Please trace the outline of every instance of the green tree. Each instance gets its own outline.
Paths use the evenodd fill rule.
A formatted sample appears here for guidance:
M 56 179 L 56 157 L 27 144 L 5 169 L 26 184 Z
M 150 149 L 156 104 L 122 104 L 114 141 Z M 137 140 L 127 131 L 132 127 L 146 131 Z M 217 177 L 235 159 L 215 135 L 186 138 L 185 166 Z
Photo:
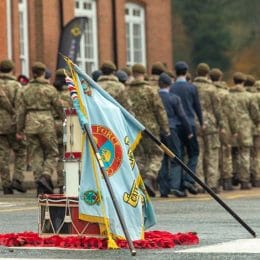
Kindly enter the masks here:
M 224 70 L 228 69 L 230 65 L 230 59 L 227 54 L 231 47 L 231 37 L 230 30 L 227 24 L 226 18 L 223 14 L 223 9 L 228 4 L 228 0 L 220 0 L 216 1 L 208 0 L 200 1 L 202 0 L 173 0 L 173 16 L 175 11 L 181 15 L 184 26 L 185 25 L 188 36 L 191 37 L 192 45 L 191 56 L 192 54 L 192 64 L 194 68 L 199 62 L 206 62 L 211 66 L 218 67 Z

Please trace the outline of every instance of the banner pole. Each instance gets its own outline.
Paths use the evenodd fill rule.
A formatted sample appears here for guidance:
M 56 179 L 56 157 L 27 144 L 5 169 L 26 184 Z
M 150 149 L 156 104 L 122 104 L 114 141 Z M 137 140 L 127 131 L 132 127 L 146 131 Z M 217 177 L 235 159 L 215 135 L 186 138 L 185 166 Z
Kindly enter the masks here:
M 105 181 L 107 187 L 109 192 L 114 206 L 118 217 L 122 228 L 126 238 L 132 256 L 134 256 L 136 255 L 136 251 L 127 229 L 125 221 L 120 210 L 119 205 L 116 198 L 107 174 L 100 155 L 98 151 L 98 149 L 91 133 L 88 126 L 84 124 L 84 128 L 86 132 L 88 138 L 90 142 L 92 148 L 94 152 L 100 169 Z
M 188 174 L 201 186 L 222 206 L 227 212 L 231 214 L 231 216 L 235 218 L 253 237 L 256 237 L 256 233 L 227 205 L 210 187 L 200 180 L 190 168 L 179 158 L 166 146 L 156 137 L 152 134 L 149 130 L 145 129 L 144 132 L 162 149 L 169 157 L 177 162 L 186 172 Z

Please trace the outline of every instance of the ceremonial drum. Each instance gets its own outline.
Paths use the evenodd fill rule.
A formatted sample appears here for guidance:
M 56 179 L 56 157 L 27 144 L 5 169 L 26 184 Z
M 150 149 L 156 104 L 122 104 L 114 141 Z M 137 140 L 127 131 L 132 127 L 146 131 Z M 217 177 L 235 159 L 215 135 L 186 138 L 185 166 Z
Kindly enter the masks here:
M 66 120 L 64 128 L 64 140 L 65 150 L 64 161 L 65 183 L 64 192 L 67 197 L 76 197 L 78 196 L 80 176 L 81 159 L 82 141 L 82 131 L 78 119 L 77 115 L 76 110 L 72 108 L 72 109 L 65 109 L 66 116 Z
M 98 223 L 93 223 L 82 221 L 78 219 L 79 214 L 78 207 L 78 197 L 66 197 L 62 195 L 58 194 L 44 194 L 39 196 L 39 212 L 38 231 L 39 235 L 44 236 L 50 236 L 55 234 L 62 235 L 70 235 L 81 236 L 81 235 L 96 236 L 94 237 L 100 236 L 100 227 Z
M 66 148 L 65 151 L 65 160 L 76 160 L 81 159 L 82 141 L 82 132 L 77 115 L 76 110 L 72 108 L 71 109 L 67 109 L 65 110 L 66 118 L 66 125 L 64 131 L 64 143 Z

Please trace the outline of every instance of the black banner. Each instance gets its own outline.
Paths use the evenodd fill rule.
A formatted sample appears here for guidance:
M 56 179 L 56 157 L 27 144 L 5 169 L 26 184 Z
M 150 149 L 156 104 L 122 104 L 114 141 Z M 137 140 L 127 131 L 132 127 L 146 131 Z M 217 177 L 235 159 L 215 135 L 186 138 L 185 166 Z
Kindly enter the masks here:
M 67 66 L 66 63 L 62 57 L 59 53 L 60 53 L 68 57 L 75 63 L 79 50 L 80 41 L 85 29 L 85 26 L 88 21 L 87 17 L 76 17 L 73 19 L 68 23 L 64 27 L 61 33 L 59 45 L 58 57 L 57 65 L 57 69 L 61 68 L 65 68 Z

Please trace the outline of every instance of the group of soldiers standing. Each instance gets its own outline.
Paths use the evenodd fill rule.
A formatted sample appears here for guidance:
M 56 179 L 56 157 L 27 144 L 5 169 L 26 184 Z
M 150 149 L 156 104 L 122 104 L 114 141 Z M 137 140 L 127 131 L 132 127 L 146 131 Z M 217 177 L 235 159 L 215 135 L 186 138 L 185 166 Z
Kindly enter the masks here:
M 239 184 L 242 190 L 260 186 L 260 134 L 259 130 L 260 114 L 260 82 L 256 82 L 253 76 L 238 72 L 234 73 L 232 87 L 223 81 L 223 72 L 217 68 L 212 69 L 205 63 L 201 63 L 197 66 L 195 79 L 191 80 L 188 70 L 188 65 L 184 62 L 177 62 L 175 68 L 176 75 L 170 71 L 160 62 L 153 64 L 150 77 L 143 65 L 138 64 L 118 70 L 111 61 L 102 63 L 101 69 L 92 73 L 93 78 L 120 103 L 125 107 L 148 129 L 168 145 L 175 154 L 185 161 L 191 170 L 216 193 L 222 190 L 229 191 Z M 138 147 L 134 152 L 137 163 L 147 189 L 151 196 L 155 196 L 155 191 L 158 187 L 162 198 L 171 194 L 181 198 L 187 196 L 187 191 L 193 194 L 204 193 L 203 189 L 174 162 L 165 156 L 148 137 L 144 135 Z
M 260 115 L 259 111 L 260 107 L 260 90 L 252 76 L 237 72 L 233 76 L 233 85 L 229 87 L 226 82 L 222 81 L 223 73 L 217 68 L 210 70 L 208 64 L 199 64 L 197 70 L 197 76 L 192 83 L 197 87 L 200 97 L 204 121 L 202 129 L 198 127 L 198 139 L 200 150 L 200 154 L 197 169 L 198 176 L 218 192 L 220 181 L 224 190 L 233 190 L 233 185 L 241 184 L 241 189 L 250 189 L 251 186 L 260 187 L 260 159 L 259 150 L 260 146 L 259 139 L 259 127 Z
M 148 129 L 164 143 L 181 159 L 187 163 L 188 167 L 216 193 L 222 190 L 233 190 L 233 186 L 240 184 L 242 189 L 248 189 L 252 187 L 260 187 L 260 112 L 260 82 L 256 82 L 254 77 L 238 72 L 233 75 L 234 84 L 230 87 L 222 80 L 223 74 L 219 68 L 210 69 L 207 64 L 202 63 L 197 66 L 196 76 L 192 81 L 188 72 L 188 65 L 184 62 L 177 62 L 175 66 L 175 74 L 171 72 L 160 62 L 153 64 L 150 77 L 142 64 L 137 64 L 117 70 L 116 66 L 110 61 L 106 61 L 101 65 L 100 69 L 92 73 L 93 79 L 141 122 Z M 3 194 L 12 194 L 14 189 L 26 193 L 23 183 L 26 166 L 30 161 L 37 189 L 37 194 L 54 192 L 54 185 L 52 179 L 53 172 L 57 171 L 59 192 L 62 193 L 63 183 L 63 157 L 64 153 L 63 134 L 64 109 L 72 108 L 72 101 L 65 82 L 65 72 L 62 68 L 56 71 L 53 86 L 47 76 L 48 72 L 45 65 L 40 62 L 34 63 L 32 67 L 33 78 L 27 83 L 21 82 L 23 86 L 17 81 L 13 74 L 15 64 L 10 60 L 2 60 L 0 64 L 0 115 L 2 119 L 0 125 L 0 170 L 3 189 Z M 171 195 L 179 197 L 187 197 L 187 191 L 193 194 L 204 192 L 186 172 L 173 160 L 169 158 L 144 134 L 134 153 L 140 172 L 150 196 L 155 196 L 157 187 L 162 198 Z M 15 167 L 13 176 L 11 181 L 9 170 L 10 149 L 15 153 Z
M 26 191 L 24 184 L 24 173 L 29 162 L 33 172 L 37 190 L 37 194 L 47 193 L 51 195 L 54 191 L 54 186 L 51 177 L 54 171 L 57 171 L 58 177 L 58 185 L 62 191 L 63 186 L 63 134 L 64 108 L 68 108 L 72 106 L 70 95 L 65 83 L 65 75 L 63 69 L 57 70 L 55 74 L 55 79 L 53 85 L 50 84 L 50 80 L 46 77 L 47 73 L 46 66 L 40 62 L 35 62 L 32 67 L 32 78 L 28 83 L 21 77 L 23 86 L 17 81 L 13 74 L 15 64 L 10 60 L 4 60 L 0 62 L 0 113 L 1 117 L 0 130 L 0 166 L 1 180 L 4 194 L 13 194 L 13 190 L 25 193 Z M 14 151 L 14 173 L 11 181 L 9 166 L 11 151 Z

